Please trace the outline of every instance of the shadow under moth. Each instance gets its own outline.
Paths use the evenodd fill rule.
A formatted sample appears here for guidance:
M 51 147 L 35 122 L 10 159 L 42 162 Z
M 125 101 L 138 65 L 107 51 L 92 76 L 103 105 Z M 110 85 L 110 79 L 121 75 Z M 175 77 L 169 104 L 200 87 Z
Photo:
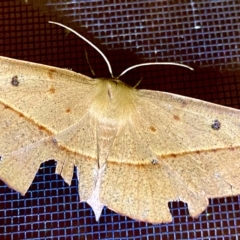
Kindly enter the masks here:
M 72 71 L 4 57 L 0 57 L 0 179 L 13 189 L 24 195 L 31 184 L 41 164 L 46 161 L 53 159 L 57 162 L 56 173 L 61 175 L 66 183 L 71 184 L 74 166 L 77 167 L 80 201 L 86 201 L 93 209 L 98 220 L 105 205 L 114 211 L 138 220 L 153 223 L 168 223 L 172 219 L 167 202 L 180 200 L 188 204 L 189 212 L 192 217 L 197 217 L 208 205 L 209 198 L 223 197 L 240 194 L 240 110 L 226 107 L 191 98 L 164 92 L 138 89 L 127 85 L 117 78 L 103 79 L 98 78 L 94 79 Z M 111 73 L 111 67 L 104 55 L 106 61 Z

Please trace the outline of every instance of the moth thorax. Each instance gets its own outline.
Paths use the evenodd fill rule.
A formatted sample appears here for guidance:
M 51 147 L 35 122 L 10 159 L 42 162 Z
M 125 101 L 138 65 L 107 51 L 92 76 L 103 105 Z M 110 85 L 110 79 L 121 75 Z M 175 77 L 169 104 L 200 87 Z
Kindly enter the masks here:
M 119 124 L 123 123 L 130 118 L 135 111 L 135 107 L 137 102 L 137 90 L 125 84 L 121 81 L 117 79 L 98 79 L 96 96 L 91 108 L 91 113 L 100 121 L 114 123 Z

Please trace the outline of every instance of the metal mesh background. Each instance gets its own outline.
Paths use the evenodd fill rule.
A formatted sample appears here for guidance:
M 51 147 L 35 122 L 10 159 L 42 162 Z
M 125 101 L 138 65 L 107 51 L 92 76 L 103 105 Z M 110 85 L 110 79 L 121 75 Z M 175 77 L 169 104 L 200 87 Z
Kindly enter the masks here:
M 19 1 L 1 0 L 0 5 L 0 55 L 71 69 L 86 75 L 91 76 L 84 52 L 86 49 L 91 66 L 98 77 L 109 75 L 106 65 L 99 54 L 77 37 L 64 31 L 62 28 L 48 24 L 49 20 L 62 22 L 78 31 L 102 49 L 109 59 L 116 75 L 126 68 L 137 63 L 149 61 L 172 61 L 185 63 L 195 68 L 194 72 L 180 68 L 165 66 L 155 66 L 136 69 L 126 75 L 121 79 L 131 85 L 135 85 L 142 77 L 140 88 L 144 88 L 167 91 L 229 106 L 240 108 L 240 68 L 239 64 L 240 52 L 240 1 L 208 1 L 204 0 L 192 1 L 147 1 L 143 0 L 135 1 L 102 1 L 98 0 L 86 1 L 69 0 Z M 93 213 L 87 204 L 79 202 L 77 187 L 77 179 L 75 174 L 70 188 L 63 182 L 62 178 L 54 174 L 55 168 L 54 160 L 42 164 L 32 185 L 24 197 L 7 187 L 4 183 L 0 181 L 0 239 L 116 239 L 237 239 L 240 232 L 240 209 L 238 196 L 218 199 L 210 199 L 210 204 L 206 211 L 201 214 L 198 219 L 193 219 L 188 215 L 187 205 L 181 202 L 169 202 L 173 219 L 172 223 L 155 225 L 135 221 L 117 214 L 105 207 L 99 222 L 95 221 Z

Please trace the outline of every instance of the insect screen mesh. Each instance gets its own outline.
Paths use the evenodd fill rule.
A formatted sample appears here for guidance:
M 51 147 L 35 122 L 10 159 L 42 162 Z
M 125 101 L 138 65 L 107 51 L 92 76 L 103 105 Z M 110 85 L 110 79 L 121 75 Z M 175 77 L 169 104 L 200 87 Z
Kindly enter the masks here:
M 194 1 L 147 1 L 143 0 L 137 1 L 78 1 L 74 0 L 14 1 L 2 0 L 0 4 L 0 55 L 59 67 L 72 69 L 88 76 L 92 76 L 86 59 L 98 77 L 110 77 L 107 66 L 99 54 L 79 38 L 57 26 L 49 24 L 48 20 L 61 22 L 73 28 L 98 46 L 107 56 L 112 64 L 114 75 L 118 75 L 122 71 L 133 64 L 150 61 L 182 62 L 195 68 L 194 72 L 179 67 L 161 66 L 152 66 L 135 69 L 121 79 L 131 85 L 135 85 L 142 78 L 139 88 L 145 88 L 171 92 L 233 107 L 240 108 L 240 68 L 239 64 L 240 52 L 239 30 L 240 14 L 240 1 L 208 1 L 204 0 Z M 54 174 L 56 163 L 52 160 L 41 165 L 32 185 L 24 197 L 7 187 L 4 183 L 0 181 L 0 233 L 1 239 L 159 239 L 237 239 L 240 231 L 240 212 L 238 196 L 218 199 L 209 199 L 210 205 L 197 219 L 193 219 L 188 215 L 187 205 L 182 202 L 170 202 L 169 206 L 173 217 L 172 223 L 155 225 L 139 222 L 117 214 L 108 209 L 104 208 L 100 221 L 96 222 L 91 208 L 86 203 L 80 203 L 77 186 L 77 178 L 75 173 L 71 187 L 65 184 L 61 177 Z

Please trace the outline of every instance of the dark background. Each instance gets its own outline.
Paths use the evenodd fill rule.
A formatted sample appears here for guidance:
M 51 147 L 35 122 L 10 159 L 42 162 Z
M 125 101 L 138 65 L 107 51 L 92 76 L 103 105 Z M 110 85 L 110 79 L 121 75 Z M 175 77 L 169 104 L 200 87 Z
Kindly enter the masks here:
M 139 87 L 176 93 L 240 109 L 240 1 L 202 0 L 190 1 L 151 1 L 141 0 L 129 1 L 125 0 L 106 1 L 94 0 L 90 1 L 68 0 L 18 1 L 0 0 L 0 55 L 64 68 L 68 68 L 91 77 L 91 75 L 84 51 L 88 53 L 89 62 L 97 77 L 109 77 L 108 69 L 103 59 L 97 52 L 75 35 L 66 31 L 60 27 L 48 23 L 49 20 L 61 22 L 79 32 L 99 47 L 109 58 L 115 76 L 131 65 L 146 62 L 175 62 L 187 64 L 195 69 L 193 72 L 179 67 L 167 66 L 154 66 L 135 69 L 120 79 L 133 86 L 142 79 Z M 182 202 L 170 202 L 169 206 L 173 215 L 173 223 L 154 225 L 135 221 L 104 208 L 100 221 L 96 222 L 91 208 L 86 203 L 79 203 L 76 174 L 69 188 L 58 175 L 54 174 L 55 168 L 54 160 L 42 164 L 32 185 L 24 197 L 7 187 L 4 183 L 0 181 L 0 239 L 151 239 L 237 239 L 240 231 L 240 209 L 238 196 L 218 199 L 209 199 L 210 204 L 206 211 L 202 213 L 198 219 L 193 219 L 188 215 L 187 205 Z

